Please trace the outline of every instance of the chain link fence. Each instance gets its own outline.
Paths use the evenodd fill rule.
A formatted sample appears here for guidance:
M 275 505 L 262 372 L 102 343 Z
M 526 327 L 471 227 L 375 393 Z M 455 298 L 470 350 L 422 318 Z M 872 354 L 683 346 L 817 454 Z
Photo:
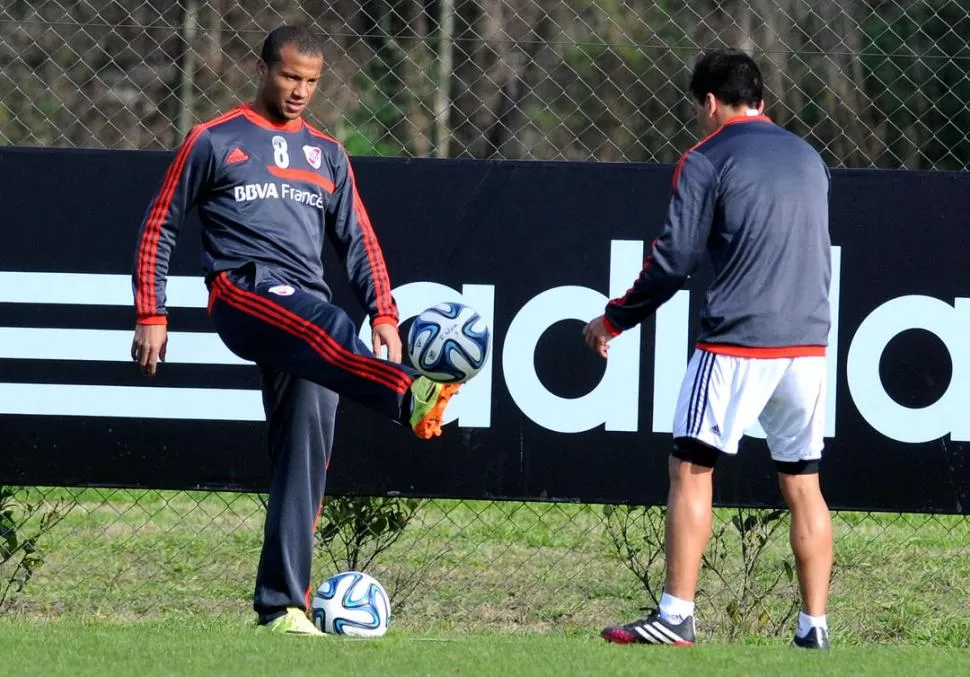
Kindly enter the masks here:
M 775 121 L 810 140 L 832 166 L 963 170 L 970 159 L 970 46 L 970 9 L 964 0 L 440 0 L 432 3 L 400 1 L 152 0 L 5 0 L 0 5 L 0 144 L 63 147 L 173 149 L 192 126 L 252 97 L 256 55 L 265 33 L 283 22 L 312 23 L 326 39 L 327 70 L 309 117 L 359 155 L 672 162 L 697 138 L 685 92 L 693 60 L 706 48 L 737 45 L 753 54 L 765 70 L 768 112 Z M 367 565 L 394 595 L 395 623 L 414 628 L 577 628 L 587 631 L 633 615 L 659 592 L 662 508 L 434 500 L 421 502 L 390 545 Z M 38 616 L 148 617 L 168 614 L 247 615 L 261 536 L 264 498 L 258 495 L 97 489 L 24 488 L 0 491 L 0 611 Z M 831 615 L 841 641 L 905 641 L 967 646 L 970 635 L 970 522 L 959 517 L 841 513 L 836 515 L 837 556 Z M 706 557 L 699 598 L 701 632 L 711 636 L 785 635 L 789 630 L 798 590 L 792 578 L 784 512 L 719 509 L 714 539 Z M 314 580 L 323 580 L 348 554 L 321 537 Z
M 386 518 L 389 500 L 329 499 L 338 510 L 325 510 L 319 526 L 313 578 L 314 585 L 340 570 L 363 568 L 382 581 L 392 598 L 392 626 L 420 632 L 532 631 L 597 632 L 602 625 L 630 619 L 657 602 L 663 577 L 663 508 L 655 507 L 413 499 L 407 505 L 408 518 L 389 529 L 387 519 L 349 519 L 361 511 Z M 127 620 L 196 616 L 252 623 L 251 596 L 261 540 L 265 497 L 251 494 L 51 488 L 0 489 L 0 614 L 24 617 Z M 835 512 L 836 557 L 829 620 L 841 644 L 887 642 L 969 647 L 970 521 L 964 517 Z M 797 612 L 798 594 L 788 542 L 788 517 L 785 511 L 717 508 L 713 539 L 704 558 L 698 597 L 699 632 L 708 639 L 787 638 Z M 27 551 L 36 560 L 27 576 L 15 566 Z M 53 512 L 57 516 L 44 531 L 42 521 Z M 357 543 L 352 561 L 346 542 Z
M 833 166 L 963 170 L 970 158 L 970 82 L 969 9 L 964 0 L 474 0 L 404 1 L 180 0 L 176 3 L 139 0 L 7 0 L 0 11 L 0 143 L 51 146 L 172 149 L 195 122 L 205 120 L 252 96 L 256 56 L 265 33 L 283 22 L 311 23 L 326 39 L 327 71 L 310 118 L 346 143 L 350 153 L 418 156 L 643 161 L 674 161 L 695 137 L 685 90 L 693 61 L 701 50 L 729 45 L 749 50 L 764 67 L 768 112 L 779 123 L 809 139 Z

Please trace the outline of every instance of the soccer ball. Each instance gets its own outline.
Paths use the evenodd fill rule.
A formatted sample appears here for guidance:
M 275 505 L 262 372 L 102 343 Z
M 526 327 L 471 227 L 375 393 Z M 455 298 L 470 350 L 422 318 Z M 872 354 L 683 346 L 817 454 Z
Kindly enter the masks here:
M 349 571 L 336 574 L 322 583 L 315 594 L 312 604 L 312 619 L 317 628 L 326 633 L 331 634 L 358 637 L 379 637 L 385 634 L 390 622 L 390 604 L 386 591 L 378 581 L 368 574 L 354 571 Z
M 462 383 L 469 380 L 482 369 L 488 356 L 490 341 L 489 329 L 479 314 L 471 308 L 459 303 L 445 302 L 426 309 L 415 318 L 408 334 L 407 347 L 412 364 L 420 373 L 432 380 L 443 383 Z

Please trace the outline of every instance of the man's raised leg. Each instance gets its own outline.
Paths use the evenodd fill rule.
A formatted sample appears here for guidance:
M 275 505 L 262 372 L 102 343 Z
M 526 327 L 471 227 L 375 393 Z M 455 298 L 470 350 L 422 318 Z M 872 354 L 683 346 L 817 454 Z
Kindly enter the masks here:
M 445 407 L 460 386 L 432 382 L 409 367 L 376 357 L 356 333 L 356 328 L 345 311 L 314 294 L 289 287 L 284 295 L 274 291 L 279 286 L 265 283 L 255 284 L 246 276 L 223 273 L 213 280 L 210 314 L 222 341 L 236 354 L 261 366 L 292 374 L 321 385 L 376 412 L 412 428 L 417 436 L 426 439 L 440 435 Z

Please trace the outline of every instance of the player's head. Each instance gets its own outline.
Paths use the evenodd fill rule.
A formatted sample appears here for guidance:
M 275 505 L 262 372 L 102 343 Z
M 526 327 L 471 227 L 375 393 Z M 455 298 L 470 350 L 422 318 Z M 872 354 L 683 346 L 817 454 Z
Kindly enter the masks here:
M 280 122 L 300 118 L 314 93 L 323 67 L 323 52 L 321 43 L 315 34 L 305 27 L 285 25 L 271 31 L 264 40 L 257 68 L 260 80 L 257 102 L 264 113 Z
M 750 110 L 763 111 L 763 80 L 761 72 L 754 60 L 742 51 L 733 49 L 721 49 L 706 54 L 695 64 L 690 83 L 690 91 L 697 117 L 703 131 L 709 134 L 730 118 Z

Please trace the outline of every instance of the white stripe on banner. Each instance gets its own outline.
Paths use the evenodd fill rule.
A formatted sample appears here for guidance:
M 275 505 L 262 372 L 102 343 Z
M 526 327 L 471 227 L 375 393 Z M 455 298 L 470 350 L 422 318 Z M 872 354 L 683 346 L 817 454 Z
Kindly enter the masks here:
M 65 273 L 17 272 L 0 271 L 0 303 L 61 304 L 88 305 L 118 305 L 135 307 L 130 275 Z M 166 307 L 206 308 L 208 293 L 202 277 L 182 276 L 169 276 L 166 289 Z
M 260 391 L 255 390 L 206 389 L 202 388 L 170 388 L 45 384 L 0 383 L 0 413 L 22 415 L 106 417 L 165 419 L 219 420 L 232 421 L 265 421 Z
M 81 360 L 112 362 L 130 361 L 130 350 L 133 331 L 125 330 L 59 329 L 37 328 L 16 328 L 0 327 L 0 359 Z M 175 364 L 203 364 L 234 365 L 251 364 L 230 352 L 214 332 L 170 332 L 165 363 Z
M 142 387 L 94 385 L 0 383 L 0 414 L 247 421 L 264 421 L 262 401 L 259 390 Z M 134 306 L 130 275 L 0 271 L 0 303 Z M 129 361 L 132 331 L 124 330 L 25 328 L 0 327 L 0 359 L 75 360 L 118 362 Z M 228 351 L 216 334 L 208 332 L 170 332 L 166 359 L 167 363 L 235 365 L 249 364 Z M 207 292 L 201 277 L 174 276 L 168 278 L 167 303 L 169 307 L 206 308 Z

